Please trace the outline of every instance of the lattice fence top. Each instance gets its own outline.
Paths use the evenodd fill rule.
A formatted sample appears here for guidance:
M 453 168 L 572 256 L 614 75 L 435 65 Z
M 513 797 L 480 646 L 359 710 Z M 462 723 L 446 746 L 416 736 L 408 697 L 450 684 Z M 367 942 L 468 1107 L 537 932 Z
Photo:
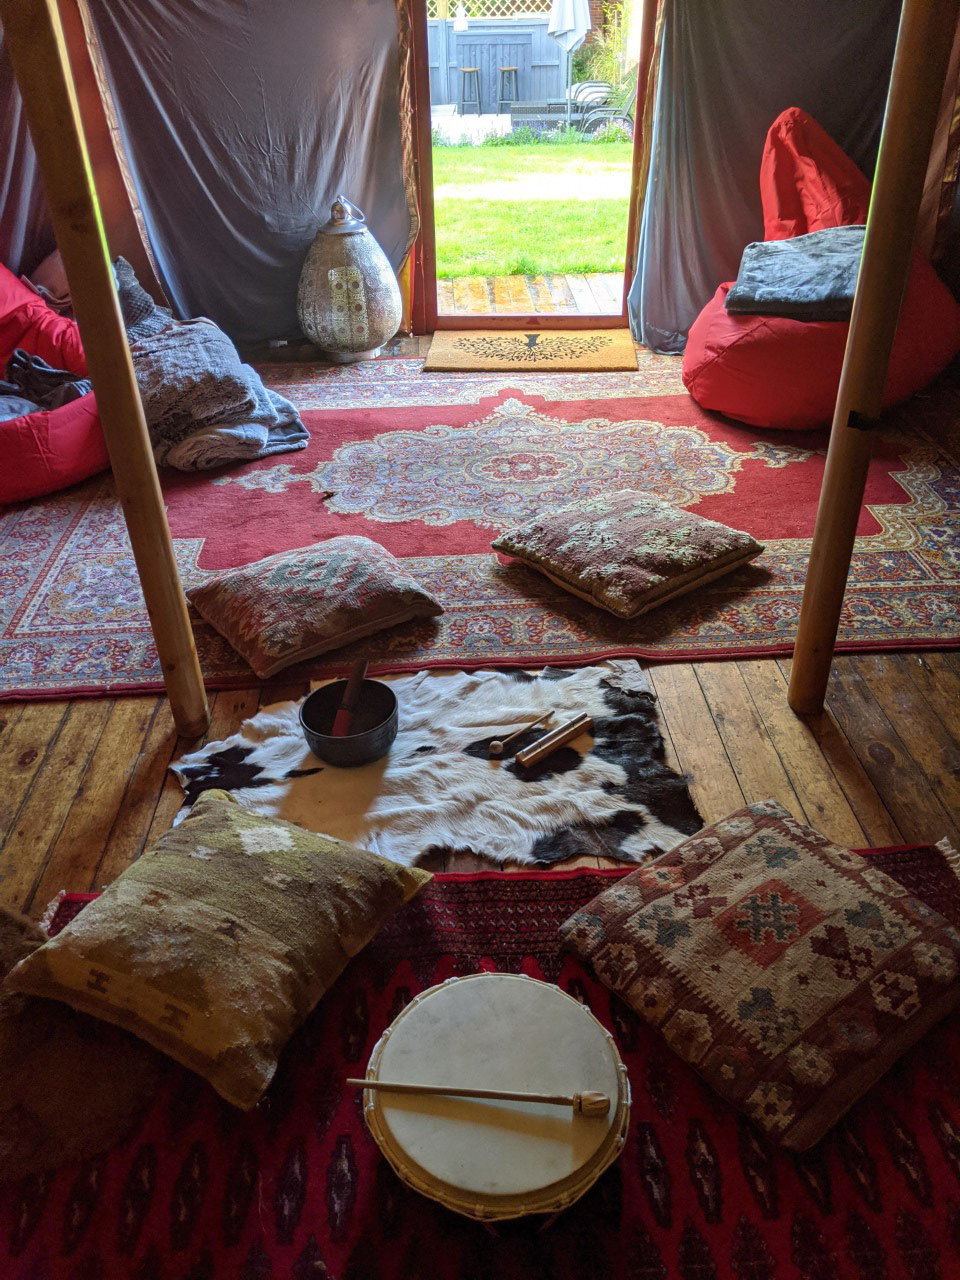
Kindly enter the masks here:
M 468 17 L 475 18 L 510 18 L 550 13 L 552 0 L 463 0 Z M 454 18 L 457 6 L 457 0 L 428 0 L 427 7 L 428 18 Z

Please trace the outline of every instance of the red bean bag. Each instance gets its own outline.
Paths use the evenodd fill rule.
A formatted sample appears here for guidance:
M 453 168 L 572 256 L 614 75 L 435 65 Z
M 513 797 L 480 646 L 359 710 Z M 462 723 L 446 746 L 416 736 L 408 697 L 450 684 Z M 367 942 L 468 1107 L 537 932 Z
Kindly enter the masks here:
M 728 314 L 723 304 L 733 281 L 722 284 L 690 329 L 681 374 L 688 392 L 704 407 L 760 427 L 803 430 L 829 423 L 833 416 L 848 329 L 847 321 L 801 321 L 784 317 Z M 760 186 L 766 239 L 782 239 L 835 226 L 866 222 L 870 191 L 868 180 L 809 114 L 792 107 L 779 116 L 768 132 L 761 165 Z M 884 392 L 884 407 L 891 406 L 929 383 L 960 350 L 960 307 L 922 254 L 915 257 L 904 296 Z
M 92 392 L 55 410 L 43 410 L 0 423 L 0 503 L 8 503 L 40 496 L 76 483 L 109 467 L 109 460 Z M 18 347 L 41 357 L 51 366 L 82 375 L 88 373 L 76 323 L 59 315 L 6 268 L 0 266 L 0 375 L 14 349 Z

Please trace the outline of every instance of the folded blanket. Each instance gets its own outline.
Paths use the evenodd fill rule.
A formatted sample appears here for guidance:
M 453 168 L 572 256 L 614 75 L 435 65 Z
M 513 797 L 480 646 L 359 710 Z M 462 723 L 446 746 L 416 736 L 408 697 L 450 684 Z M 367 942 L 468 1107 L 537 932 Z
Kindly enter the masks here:
M 157 463 L 183 470 L 202 470 L 304 448 L 309 436 L 292 403 L 264 386 L 254 368 L 241 362 L 233 343 L 211 320 L 201 319 L 171 323 L 163 330 L 130 344 L 134 368 Z
M 850 317 L 866 227 L 858 224 L 831 228 L 787 239 L 751 243 L 744 250 L 736 283 L 726 296 L 725 309 L 732 313 L 777 315 L 802 320 L 846 320 Z
M 167 309 L 159 307 L 138 282 L 130 264 L 119 256 L 113 263 L 121 309 L 156 462 L 183 470 L 203 470 L 305 448 L 309 435 L 292 403 L 264 386 L 256 370 L 241 361 L 232 341 L 213 321 L 202 318 L 179 323 Z
M 5 390 L 12 384 L 0 382 L 0 423 L 36 412 L 40 409 L 39 405 L 26 399 L 14 392 Z

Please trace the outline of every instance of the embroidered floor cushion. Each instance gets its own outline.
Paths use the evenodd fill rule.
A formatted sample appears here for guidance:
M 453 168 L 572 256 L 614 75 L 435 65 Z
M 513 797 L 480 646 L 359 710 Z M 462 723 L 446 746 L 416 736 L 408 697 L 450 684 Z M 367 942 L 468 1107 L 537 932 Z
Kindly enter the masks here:
M 784 1146 L 801 1151 L 813 1145 L 912 1043 L 959 1003 L 960 932 L 863 858 L 831 843 L 771 801 L 749 806 L 709 827 L 611 887 L 569 918 L 560 929 L 565 941 L 590 962 L 598 977 L 663 1034 L 666 1041 L 720 1093 Z
M 247 660 L 258 677 L 265 678 L 290 665 L 415 618 L 434 617 L 444 612 L 438 601 L 404 570 L 400 562 L 385 548 L 365 537 L 342 536 L 276 555 L 222 573 L 186 593 L 201 615 Z
M 353 957 L 369 942 L 384 920 L 432 878 L 429 872 L 400 865 L 327 837 L 243 809 L 224 791 L 210 790 L 202 794 L 186 818 L 133 864 L 57 936 L 22 960 L 7 977 L 8 990 L 55 999 L 126 1029 L 205 1077 L 224 1098 L 244 1110 L 256 1104 L 271 1080 L 284 1044 Z
M 763 551 L 763 547 L 747 534 L 670 505 L 650 494 L 625 489 L 564 507 L 533 519 L 493 541 L 493 548 L 530 566 L 579 597 L 623 618 L 634 618 L 660 604 L 739 567 Z

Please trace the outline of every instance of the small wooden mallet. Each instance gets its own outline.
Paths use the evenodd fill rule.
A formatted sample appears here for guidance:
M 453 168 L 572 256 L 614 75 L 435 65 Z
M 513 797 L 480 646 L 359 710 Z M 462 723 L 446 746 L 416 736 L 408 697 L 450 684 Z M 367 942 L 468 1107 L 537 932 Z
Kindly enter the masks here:
M 554 712 L 550 710 L 516 730 L 502 740 L 495 739 L 490 742 L 488 750 L 490 756 L 501 756 L 507 745 L 531 729 L 551 718 Z
M 331 736 L 336 737 L 346 736 L 350 733 L 354 712 L 367 671 L 368 663 L 366 659 L 358 659 L 354 664 L 345 688 L 340 705 L 337 711 L 332 725 Z
M 592 1118 L 598 1118 L 608 1114 L 611 1100 L 605 1093 L 594 1091 L 577 1092 L 571 1095 L 486 1089 L 466 1088 L 449 1085 L 433 1085 L 402 1082 L 391 1082 L 374 1079 L 349 1078 L 345 1081 L 350 1086 L 399 1094 L 444 1096 L 528 1102 L 570 1107 L 577 1114 Z

